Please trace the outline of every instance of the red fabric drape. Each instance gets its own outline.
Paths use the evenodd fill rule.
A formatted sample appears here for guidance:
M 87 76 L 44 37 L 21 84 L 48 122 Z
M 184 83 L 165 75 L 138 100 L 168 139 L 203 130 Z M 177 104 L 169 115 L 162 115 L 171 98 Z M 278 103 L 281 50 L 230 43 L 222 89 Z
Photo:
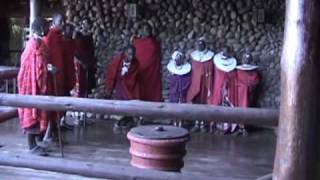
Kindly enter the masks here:
M 32 38 L 28 42 L 24 51 L 21 56 L 21 63 L 20 68 L 17 79 L 18 87 L 18 93 L 24 95 L 43 95 L 47 94 L 48 89 L 47 84 L 47 77 L 48 73 L 47 70 L 48 50 L 46 46 L 43 42 L 39 42 Z M 40 131 L 41 132 L 45 131 L 48 123 L 47 116 L 46 112 L 33 108 L 18 108 L 20 123 L 21 127 L 25 129 L 30 128 L 39 123 Z
M 259 78 L 258 74 L 256 70 L 247 71 L 241 70 L 237 70 L 237 101 L 235 105 L 241 107 L 249 107 L 250 105 L 250 97 L 254 88 L 259 82 Z
M 45 42 L 49 50 L 50 60 L 49 58 L 49 63 L 53 64 L 58 70 L 57 74 L 55 74 L 56 82 L 59 82 L 59 83 L 56 83 L 57 87 L 55 88 L 54 88 L 55 82 L 54 84 L 53 76 L 49 74 L 49 81 L 50 89 L 56 89 L 57 89 L 57 92 L 50 92 L 50 94 L 58 95 L 60 96 L 64 95 L 65 91 L 65 83 L 61 83 L 60 82 L 64 82 L 64 77 L 65 77 L 64 73 L 65 67 L 64 68 L 63 48 L 63 36 L 61 31 L 53 28 L 51 29 L 50 29 L 47 35 L 44 39 Z
M 213 74 L 213 70 L 214 66 L 212 60 L 206 61 L 207 62 L 202 62 L 194 61 L 193 59 L 192 64 L 191 78 L 191 82 L 187 95 L 187 102 L 206 104 L 211 100 L 212 96 L 212 84 L 214 75 Z
M 150 37 L 146 38 L 138 38 L 134 39 L 133 43 L 136 49 L 136 56 L 139 66 L 139 74 L 140 92 L 140 96 L 141 100 L 152 101 L 161 101 L 162 98 L 161 93 L 161 85 L 160 60 L 160 46 L 158 42 L 154 38 Z
M 64 76 L 65 74 L 64 81 L 64 85 L 66 89 L 65 90 L 66 92 L 70 92 L 75 85 L 76 78 L 74 61 L 75 53 L 75 41 L 71 39 L 64 39 L 63 57 L 64 59 Z
M 86 95 L 86 92 L 91 90 L 91 89 L 95 88 L 96 84 L 96 80 L 95 76 L 96 70 L 96 60 L 94 52 L 95 51 L 94 46 L 93 40 L 91 34 L 85 35 L 84 35 L 80 33 L 76 39 L 75 41 L 76 45 L 76 49 L 75 54 L 76 58 L 81 61 L 82 64 L 86 66 L 86 68 L 82 67 L 80 67 L 80 65 L 77 61 L 76 65 L 78 69 L 79 77 L 78 75 L 79 90 L 80 92 L 84 92 Z
M 86 97 L 88 92 L 87 93 L 88 85 L 87 71 L 79 61 L 75 59 L 74 61 L 75 73 L 75 84 L 74 89 L 75 91 L 73 95 L 77 97 Z
M 227 91 L 227 95 L 232 104 L 235 105 L 235 104 L 237 100 L 236 79 L 236 71 L 228 72 L 226 72 L 222 71 L 215 67 L 214 74 L 213 93 L 211 104 L 216 105 L 221 105 L 221 104 L 223 100 L 222 98 L 223 94 L 223 89 L 225 88 Z
M 116 56 L 112 61 L 107 67 L 106 72 L 106 87 L 108 91 L 112 92 L 115 87 L 115 85 L 119 80 L 123 86 L 120 87 L 124 88 L 121 90 L 124 91 L 126 95 L 129 99 L 139 99 L 140 97 L 140 91 L 139 84 L 137 80 L 138 70 L 138 64 L 139 63 L 135 62 L 131 64 L 127 74 L 121 77 L 118 76 L 119 71 L 121 71 L 122 65 L 125 57 L 125 53 L 120 55 Z

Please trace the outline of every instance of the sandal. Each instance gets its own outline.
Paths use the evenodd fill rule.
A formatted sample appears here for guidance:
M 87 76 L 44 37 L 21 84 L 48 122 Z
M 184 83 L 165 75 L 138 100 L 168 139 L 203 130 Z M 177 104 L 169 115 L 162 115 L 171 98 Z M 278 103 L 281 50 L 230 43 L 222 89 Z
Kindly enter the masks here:
M 33 154 L 40 156 L 49 156 L 48 152 L 46 148 L 43 148 L 39 146 L 36 146 L 30 150 L 30 153 Z

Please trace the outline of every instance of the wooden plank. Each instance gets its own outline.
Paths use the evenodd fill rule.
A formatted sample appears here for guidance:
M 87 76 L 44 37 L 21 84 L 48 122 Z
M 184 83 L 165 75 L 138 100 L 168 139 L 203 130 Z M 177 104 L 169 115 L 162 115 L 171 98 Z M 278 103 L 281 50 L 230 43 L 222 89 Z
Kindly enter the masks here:
M 212 179 L 211 177 L 199 176 L 195 176 L 191 174 L 186 174 L 170 172 L 166 172 L 149 170 L 144 170 L 131 167 L 120 166 L 103 164 L 99 163 L 89 163 L 85 162 L 68 160 L 64 159 L 54 159 L 47 157 L 38 157 L 18 156 L 20 155 L 13 156 L 0 154 L 0 166 L 6 166 L 28 168 L 39 170 L 58 172 L 69 174 L 74 174 L 89 177 L 100 178 L 104 178 L 118 180 L 129 180 L 133 179 L 138 180 L 193 180 L 207 180 Z
M 103 180 L 100 178 L 95 178 L 85 177 L 77 175 L 73 175 L 48 171 L 35 170 L 26 168 L 18 168 L 10 167 L 0 166 L 0 179 L 8 180 L 12 179 L 17 180 L 24 180 L 28 179 L 37 180 L 45 180 L 43 179 L 57 180 Z
M 17 107 L 33 107 L 46 110 L 69 111 L 78 111 L 91 112 L 105 114 L 127 115 L 134 116 L 143 116 L 157 118 L 169 118 L 191 120 L 202 120 L 220 122 L 226 122 L 246 124 L 262 126 L 277 126 L 278 120 L 278 110 L 272 109 L 248 108 L 234 108 L 218 106 L 191 104 L 179 104 L 155 102 L 134 101 L 102 100 L 82 98 L 64 97 L 43 96 L 17 95 L 0 93 L 0 105 L 3 105 Z
M 20 69 L 16 67 L 4 66 L 0 66 L 0 79 L 7 79 L 16 78 L 18 74 L 19 70 Z
M 320 0 L 287 0 L 286 7 L 286 14 L 285 35 L 281 63 L 281 102 L 276 155 L 274 167 L 273 180 L 303 180 L 320 179 L 319 165 L 319 154 L 320 150 L 319 141 L 320 133 L 319 129 L 320 103 L 320 83 L 319 79 L 320 75 L 320 63 L 319 59 L 320 55 Z
M 0 107 L 0 123 L 2 123 L 13 118 L 17 117 L 18 115 L 17 109 L 16 108 L 6 107 Z

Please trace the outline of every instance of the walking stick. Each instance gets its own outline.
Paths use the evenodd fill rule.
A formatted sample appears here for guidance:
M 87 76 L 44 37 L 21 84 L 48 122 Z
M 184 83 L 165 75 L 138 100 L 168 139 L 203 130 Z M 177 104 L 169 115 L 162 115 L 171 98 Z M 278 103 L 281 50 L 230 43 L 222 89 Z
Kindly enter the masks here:
M 63 145 L 62 141 L 62 137 L 60 125 L 60 113 L 58 110 L 57 114 L 58 118 L 56 122 L 58 131 L 58 134 L 59 146 L 62 159 L 64 156 Z M 54 91 L 55 95 L 58 95 L 57 81 L 55 76 L 53 74 L 54 87 Z
M 85 98 L 88 98 L 88 89 L 89 77 L 88 72 L 89 74 L 88 69 L 86 69 L 85 72 L 85 76 L 86 76 L 85 80 L 86 82 L 85 83 L 86 85 L 84 94 Z M 84 114 L 83 120 L 84 124 L 84 128 L 86 128 L 86 122 L 87 124 L 86 119 L 87 116 L 85 112 L 84 113 L 83 116 Z

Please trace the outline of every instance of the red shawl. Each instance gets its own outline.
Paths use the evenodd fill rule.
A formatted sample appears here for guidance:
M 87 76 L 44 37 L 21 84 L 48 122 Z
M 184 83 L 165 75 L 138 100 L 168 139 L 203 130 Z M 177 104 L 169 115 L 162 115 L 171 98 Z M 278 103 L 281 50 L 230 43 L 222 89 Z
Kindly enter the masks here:
M 76 46 L 76 57 L 89 67 L 94 66 L 96 62 L 95 59 L 96 61 L 94 54 L 94 46 L 93 41 L 90 35 L 87 35 L 87 36 L 79 34 L 78 38 L 75 40 Z
M 83 66 L 78 60 L 74 60 L 75 76 L 75 85 L 74 89 L 75 91 L 73 95 L 77 97 L 86 97 L 87 95 L 88 84 L 87 71 Z
M 75 41 L 71 39 L 64 39 L 63 58 L 64 56 L 64 73 L 65 75 L 64 80 L 64 85 L 66 89 L 67 92 L 71 92 L 69 91 L 74 87 L 76 79 L 75 74 L 74 55 L 75 57 Z
M 137 79 L 138 70 L 138 66 L 137 62 L 131 64 L 127 74 L 121 77 L 118 76 L 119 71 L 121 71 L 122 65 L 125 57 L 125 53 L 115 57 L 112 61 L 107 67 L 106 72 L 106 87 L 108 91 L 112 92 L 116 85 L 117 81 L 121 81 L 123 89 L 122 89 L 125 93 L 129 100 L 132 99 L 139 99 L 139 85 Z M 120 78 L 122 79 L 117 79 Z
M 47 68 L 48 50 L 46 46 L 43 42 L 39 42 L 32 38 L 28 42 L 24 51 L 21 56 L 21 63 L 20 68 L 17 79 L 18 81 L 18 93 L 24 95 L 43 95 L 47 94 Z M 33 108 L 18 108 L 19 114 L 20 124 L 23 129 L 30 128 L 39 123 L 41 132 L 45 131 L 47 127 L 48 122 L 47 115 L 44 111 Z
M 139 66 L 139 70 L 140 92 L 140 96 L 141 100 L 152 101 L 161 101 L 161 85 L 160 62 L 160 46 L 158 42 L 152 36 L 147 38 L 136 38 L 133 43 L 136 49 L 136 56 Z
M 64 69 L 63 46 L 63 36 L 61 31 L 53 28 L 51 29 L 50 29 L 47 35 L 44 40 L 49 50 L 49 52 L 50 58 L 49 63 L 53 64 L 54 66 L 58 68 L 58 72 L 55 76 L 57 82 L 64 82 L 64 73 L 65 67 Z M 60 95 L 60 96 L 64 95 L 65 91 L 64 83 L 57 83 L 57 94 L 55 95 Z M 52 87 L 54 86 L 54 83 L 53 78 L 50 74 L 49 78 L 50 84 L 49 84 L 51 88 L 49 89 L 56 89 Z M 53 92 L 51 92 L 51 94 L 56 94 Z
M 249 71 L 239 70 L 237 70 L 237 94 L 238 96 L 236 106 L 243 107 L 249 107 L 250 105 L 250 96 L 252 92 L 254 87 L 259 83 L 259 77 L 257 71 L 253 70 Z
M 207 104 L 210 100 L 212 96 L 212 92 L 210 92 L 210 90 L 212 91 L 212 86 L 213 70 L 214 66 L 212 60 L 206 61 L 207 62 L 202 62 L 194 61 L 193 59 L 192 64 L 191 78 L 191 82 L 187 95 L 187 102 L 190 102 L 203 104 Z
M 223 100 L 222 98 L 223 94 L 223 89 L 225 88 L 227 91 L 227 95 L 232 104 L 235 105 L 237 97 L 236 86 L 236 71 L 226 72 L 222 71 L 215 67 L 213 89 L 213 94 L 211 104 L 216 105 L 221 105 L 221 104 Z

